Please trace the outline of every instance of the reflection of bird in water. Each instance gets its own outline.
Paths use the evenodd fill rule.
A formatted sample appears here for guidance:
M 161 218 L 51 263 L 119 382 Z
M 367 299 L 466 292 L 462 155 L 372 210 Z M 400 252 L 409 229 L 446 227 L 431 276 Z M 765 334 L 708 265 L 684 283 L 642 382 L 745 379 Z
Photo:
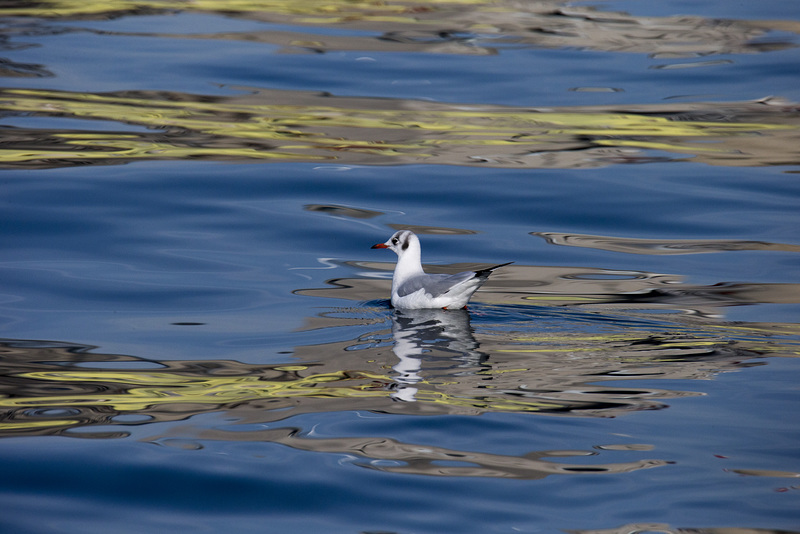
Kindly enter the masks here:
M 418 389 L 413 385 L 422 380 L 420 373 L 423 355 L 433 353 L 439 358 L 443 353 L 453 360 L 460 361 L 458 366 L 471 368 L 479 365 L 487 359 L 487 355 L 479 351 L 479 345 L 475 339 L 470 324 L 470 317 L 468 311 L 461 309 L 445 311 L 436 309 L 396 310 L 392 318 L 392 332 L 395 343 L 393 351 L 400 361 L 392 368 L 399 374 L 395 378 L 396 384 L 392 397 L 398 400 L 413 401 Z
M 387 242 L 374 245 L 372 248 L 385 248 L 393 251 L 399 256 L 393 277 L 391 303 L 395 308 L 406 309 L 424 309 L 433 308 L 456 309 L 465 307 L 470 298 L 480 286 L 484 284 L 493 270 L 513 262 L 506 263 L 485 269 L 474 271 L 468 271 L 452 275 L 442 274 L 425 274 L 421 264 L 421 248 L 419 240 L 412 231 L 402 230 L 395 233 Z

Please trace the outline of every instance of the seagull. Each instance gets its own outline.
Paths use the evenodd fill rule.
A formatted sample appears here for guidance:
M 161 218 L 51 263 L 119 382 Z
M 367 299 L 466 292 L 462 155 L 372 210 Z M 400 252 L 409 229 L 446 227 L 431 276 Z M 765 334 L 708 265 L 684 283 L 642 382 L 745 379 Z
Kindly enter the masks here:
M 478 288 L 485 283 L 493 270 L 510 264 L 510 262 L 475 271 L 467 271 L 452 275 L 442 274 L 425 274 L 421 264 L 421 246 L 418 238 L 412 231 L 402 230 L 392 235 L 388 241 L 374 245 L 372 249 L 389 249 L 397 253 L 398 259 L 393 276 L 391 302 L 392 306 L 401 309 L 431 309 L 435 308 L 450 309 L 466 308 L 466 304 Z

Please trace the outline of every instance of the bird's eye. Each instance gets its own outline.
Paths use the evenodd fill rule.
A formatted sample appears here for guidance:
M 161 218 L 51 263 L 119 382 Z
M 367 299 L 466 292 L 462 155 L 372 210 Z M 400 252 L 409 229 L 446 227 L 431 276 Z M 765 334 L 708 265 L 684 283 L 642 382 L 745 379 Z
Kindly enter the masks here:
M 397 245 L 398 243 L 398 239 L 396 238 L 392 238 L 392 243 L 393 245 Z

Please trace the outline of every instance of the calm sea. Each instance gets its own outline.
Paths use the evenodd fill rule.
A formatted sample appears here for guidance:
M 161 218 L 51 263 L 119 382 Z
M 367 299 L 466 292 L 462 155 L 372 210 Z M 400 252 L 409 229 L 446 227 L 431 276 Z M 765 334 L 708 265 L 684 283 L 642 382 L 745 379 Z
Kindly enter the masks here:
M 17 534 L 193 532 L 320 534 L 649 533 L 757 534 L 800 533 L 800 47 L 800 3 L 790 1 L 522 2 L 507 0 L 360 1 L 265 0 L 46 0 L 0 4 L 0 466 L 0 531 Z M 506 262 L 462 311 L 394 311 L 388 301 L 395 255 L 371 248 L 400 228 L 419 234 L 428 272 L 457 272 Z

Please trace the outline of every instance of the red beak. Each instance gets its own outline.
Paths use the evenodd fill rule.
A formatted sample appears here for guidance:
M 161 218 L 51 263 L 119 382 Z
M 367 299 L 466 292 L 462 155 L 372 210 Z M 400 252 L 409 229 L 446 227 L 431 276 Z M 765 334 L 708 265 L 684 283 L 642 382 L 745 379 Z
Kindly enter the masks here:
M 371 247 L 373 249 L 385 249 L 389 248 L 386 244 L 382 243 L 378 243 L 380 244 L 376 244 Z

